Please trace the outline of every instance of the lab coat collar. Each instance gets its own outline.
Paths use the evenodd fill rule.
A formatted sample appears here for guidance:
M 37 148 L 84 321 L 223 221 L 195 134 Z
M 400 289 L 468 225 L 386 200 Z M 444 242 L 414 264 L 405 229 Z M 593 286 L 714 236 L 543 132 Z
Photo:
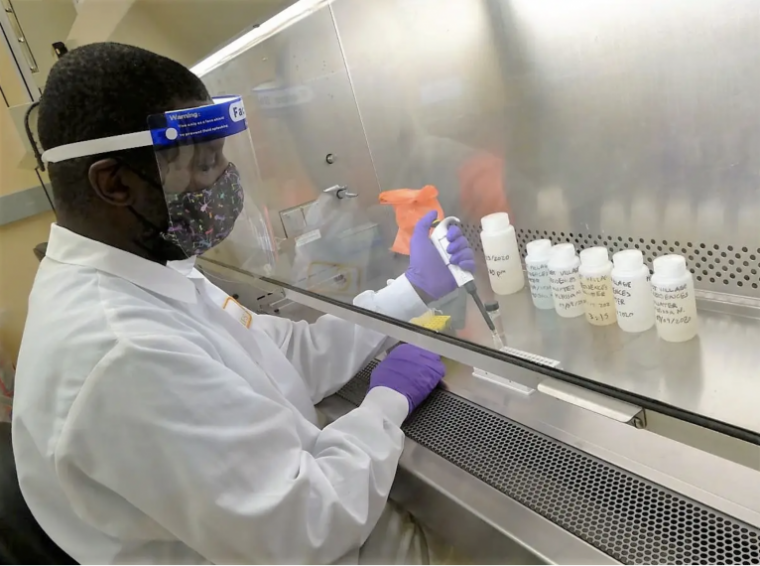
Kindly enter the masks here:
M 174 261 L 168 262 L 167 266 L 177 271 L 192 280 L 204 280 L 206 279 L 203 273 L 196 268 L 196 263 L 197 257 L 193 255 L 193 257 L 183 260 Z
M 198 259 L 194 256 L 184 260 L 171 261 L 167 263 L 167 266 L 176 271 L 189 278 L 195 271 L 196 259 Z
M 127 252 L 77 234 L 56 224 L 52 224 L 46 256 L 61 263 L 90 267 L 129 281 L 138 286 L 154 293 L 159 294 L 171 299 L 192 303 L 197 302 L 197 293 L 195 285 L 182 271 L 169 266 L 164 266 Z M 190 267 L 192 271 L 194 264 L 194 258 Z M 185 265 L 185 262 L 171 262 Z

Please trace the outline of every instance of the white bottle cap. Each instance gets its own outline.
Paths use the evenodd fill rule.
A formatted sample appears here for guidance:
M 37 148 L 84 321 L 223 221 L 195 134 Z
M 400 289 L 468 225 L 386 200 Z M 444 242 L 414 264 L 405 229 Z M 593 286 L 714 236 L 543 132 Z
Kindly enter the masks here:
M 526 247 L 527 253 L 531 260 L 540 261 L 548 260 L 551 252 L 552 246 L 551 240 L 547 239 L 540 239 L 529 242 Z
M 581 264 L 585 267 L 592 268 L 599 267 L 603 267 L 608 264 L 609 260 L 608 251 L 605 247 L 595 246 L 581 251 L 580 256 Z
M 571 243 L 562 243 L 553 246 L 551 250 L 551 259 L 555 259 L 558 261 L 565 261 L 572 260 L 575 256 L 575 246 Z
M 670 278 L 678 278 L 682 277 L 687 273 L 686 266 L 686 262 L 683 256 L 675 254 L 670 254 L 656 258 L 653 263 L 655 273 L 661 277 Z
M 644 263 L 643 258 L 643 253 L 637 249 L 631 249 L 618 252 L 613 255 L 613 262 L 616 269 L 623 271 L 638 271 Z
M 505 230 L 510 227 L 510 222 L 509 215 L 505 212 L 497 212 L 485 216 L 481 218 L 482 231 L 487 233 L 492 232 L 497 232 Z

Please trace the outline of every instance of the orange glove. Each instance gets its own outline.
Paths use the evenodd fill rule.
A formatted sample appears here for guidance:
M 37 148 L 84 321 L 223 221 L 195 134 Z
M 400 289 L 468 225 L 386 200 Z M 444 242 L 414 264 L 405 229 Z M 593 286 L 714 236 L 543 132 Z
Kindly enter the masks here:
M 444 219 L 444 214 L 438 199 L 438 190 L 433 185 L 427 185 L 421 189 L 399 189 L 381 192 L 379 196 L 379 203 L 393 206 L 399 231 L 391 248 L 392 251 L 406 255 L 410 255 L 410 240 L 415 227 L 419 220 L 432 210 L 438 211 L 438 220 Z

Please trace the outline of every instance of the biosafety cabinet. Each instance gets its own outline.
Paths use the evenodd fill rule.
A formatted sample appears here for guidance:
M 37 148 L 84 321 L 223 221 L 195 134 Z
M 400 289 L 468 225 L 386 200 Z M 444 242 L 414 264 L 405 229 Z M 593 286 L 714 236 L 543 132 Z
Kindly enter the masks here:
M 223 55 L 196 67 L 213 94 L 243 94 L 254 147 L 247 167 L 255 170 L 259 184 L 246 187 L 246 198 L 260 210 L 274 253 L 257 255 L 236 236 L 200 260 L 207 274 L 257 310 L 300 318 L 329 313 L 448 357 L 447 382 L 404 424 L 408 439 L 393 497 L 477 561 L 583 563 L 760 563 L 760 65 L 760 12 L 756 0 L 337 0 L 296 4 L 252 41 L 238 39 Z M 534 308 L 529 289 L 502 298 L 491 294 L 480 237 L 480 218 L 497 210 L 509 212 L 523 258 L 527 241 L 543 238 L 584 248 L 639 249 L 648 265 L 665 253 L 683 255 L 697 291 L 699 334 L 681 344 L 660 340 L 655 329 L 635 334 Z M 355 294 L 384 286 L 407 269 L 408 256 L 392 250 L 399 228 L 395 208 L 379 201 L 381 192 L 435 186 L 444 215 L 457 217 L 479 260 L 476 281 L 483 301 L 498 303 L 506 345 L 498 350 L 482 317 L 466 293 L 455 293 L 434 304 L 421 320 L 397 320 L 351 306 Z M 361 402 L 371 366 L 321 406 L 330 419 Z

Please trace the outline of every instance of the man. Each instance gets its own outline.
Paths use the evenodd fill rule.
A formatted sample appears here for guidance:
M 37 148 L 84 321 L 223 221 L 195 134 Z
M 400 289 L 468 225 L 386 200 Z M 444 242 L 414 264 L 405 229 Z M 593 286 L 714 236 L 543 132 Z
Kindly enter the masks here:
M 438 383 L 445 372 L 439 357 L 406 344 L 394 349 L 372 374 L 370 390 L 361 406 L 320 431 L 313 405 L 335 391 L 387 344 L 385 337 L 326 315 L 313 325 L 257 315 L 246 325 L 223 309 L 228 297 L 192 268 L 183 273 L 167 264 L 203 252 L 229 233 L 212 222 L 241 213 L 242 197 L 255 195 L 256 187 L 237 187 L 235 165 L 227 159 L 220 143 L 211 155 L 200 151 L 173 164 L 172 174 L 187 179 L 187 190 L 173 195 L 183 206 L 168 206 L 163 187 L 167 180 L 152 147 L 86 154 L 80 141 L 111 148 L 115 138 L 145 130 L 148 115 L 212 104 L 201 81 L 180 64 L 143 50 L 116 44 L 94 44 L 70 52 L 51 71 L 39 108 L 39 137 L 48 155 L 58 217 L 30 297 L 29 314 L 19 357 L 13 439 L 22 493 L 41 526 L 62 549 L 79 562 L 114 563 L 348 562 L 410 560 L 408 551 L 425 549 L 424 542 L 399 530 L 405 519 L 386 502 L 403 445 L 402 421 Z M 456 289 L 456 284 L 427 237 L 434 214 L 423 219 L 412 245 L 409 270 L 386 288 L 358 296 L 355 304 L 407 320 L 426 309 L 419 296 L 434 300 Z M 192 191 L 200 191 L 225 214 L 207 216 L 214 238 L 198 240 L 192 232 L 176 233 L 184 215 L 195 213 Z M 473 255 L 460 231 L 449 232 L 453 262 L 471 271 Z M 218 200 L 229 189 L 243 191 L 239 202 Z

